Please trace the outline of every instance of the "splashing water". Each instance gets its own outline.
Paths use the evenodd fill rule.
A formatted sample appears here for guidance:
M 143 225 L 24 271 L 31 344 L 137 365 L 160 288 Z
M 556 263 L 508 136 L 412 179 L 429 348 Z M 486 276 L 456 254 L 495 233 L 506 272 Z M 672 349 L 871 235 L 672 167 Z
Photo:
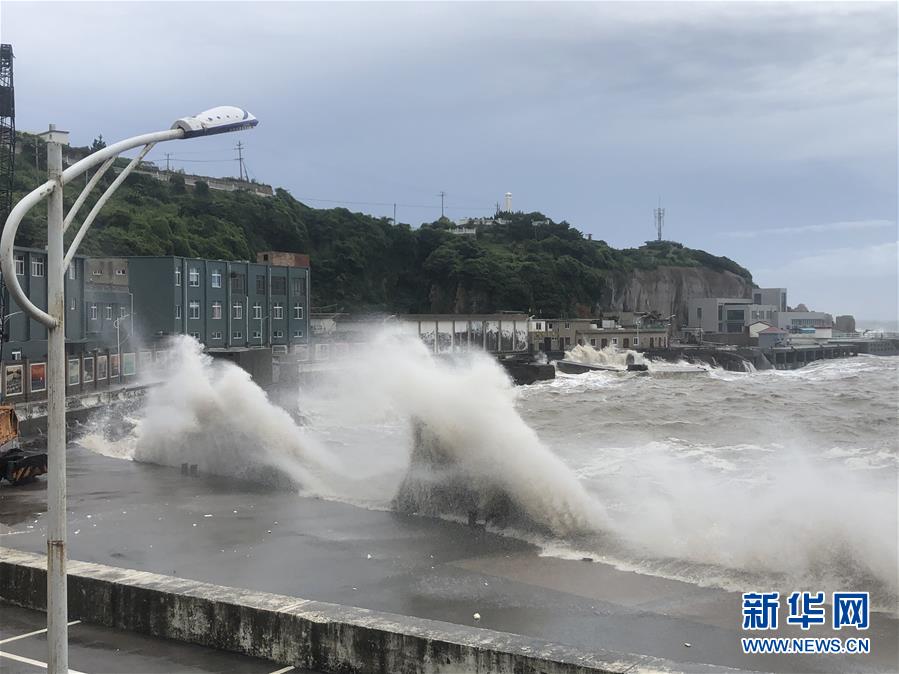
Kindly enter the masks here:
M 895 611 L 899 584 L 897 577 L 897 422 L 895 406 L 899 358 L 864 357 L 814 364 L 793 372 L 724 373 L 708 378 L 623 377 L 611 372 L 595 372 L 515 389 L 495 361 L 479 353 L 451 359 L 436 357 L 416 338 L 386 332 L 314 387 L 301 388 L 298 406 L 308 423 L 300 427 L 287 411 L 272 404 L 246 373 L 230 363 L 212 362 L 191 339 L 179 345 L 180 364 L 166 383 L 151 391 L 130 435 L 112 444 L 89 434 L 81 443 L 107 454 L 172 465 L 199 463 L 206 471 L 232 475 L 256 466 L 285 474 L 306 493 L 374 508 L 389 508 L 410 468 L 413 418 L 426 426 L 459 474 L 477 476 L 479 482 L 503 491 L 537 528 L 516 533 L 541 545 L 547 555 L 594 557 L 628 569 L 737 590 L 748 587 L 869 590 L 880 608 Z M 430 466 L 435 480 L 442 480 L 441 472 Z
M 102 433 L 95 431 L 80 439 L 81 444 L 94 451 L 111 456 L 174 466 L 184 463 L 198 464 L 202 472 L 222 475 L 287 480 L 312 491 L 319 486 L 322 474 L 336 465 L 332 457 L 296 423 L 287 411 L 272 404 L 246 371 L 228 362 L 218 361 L 203 353 L 202 346 L 188 336 L 173 339 L 172 358 L 173 375 L 160 385 L 149 390 L 144 408 L 132 422 L 132 433 L 112 442 Z

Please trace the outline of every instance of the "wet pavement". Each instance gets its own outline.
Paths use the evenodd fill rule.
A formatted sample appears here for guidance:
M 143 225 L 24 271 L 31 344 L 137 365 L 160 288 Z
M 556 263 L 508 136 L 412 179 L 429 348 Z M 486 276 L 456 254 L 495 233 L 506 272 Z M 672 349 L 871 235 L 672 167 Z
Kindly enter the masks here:
M 540 557 L 535 546 L 458 524 L 357 508 L 346 504 L 306 498 L 233 479 L 183 476 L 179 470 L 103 457 L 76 447 L 69 451 L 69 553 L 71 558 L 246 588 L 512 632 L 575 646 L 651 655 L 682 662 L 686 672 L 694 661 L 751 670 L 805 672 L 896 671 L 896 621 L 876 613 L 866 636 L 871 638 L 873 654 L 866 656 L 746 656 L 740 652 L 741 600 L 739 594 L 617 570 L 604 564 Z M 0 542 L 3 546 L 44 553 L 46 483 L 42 481 L 16 489 L 0 488 Z M 800 636 L 831 636 L 826 631 Z
M 264 660 L 227 653 L 213 649 L 123 632 L 77 622 L 69 625 L 69 671 L 73 674 L 119 674 L 126 672 L 133 674 L 194 674 L 227 672 L 237 674 L 311 674 L 307 670 L 285 667 Z M 47 654 L 46 617 L 44 613 L 0 603 L 0 671 L 4 674 L 32 674 L 46 671 Z

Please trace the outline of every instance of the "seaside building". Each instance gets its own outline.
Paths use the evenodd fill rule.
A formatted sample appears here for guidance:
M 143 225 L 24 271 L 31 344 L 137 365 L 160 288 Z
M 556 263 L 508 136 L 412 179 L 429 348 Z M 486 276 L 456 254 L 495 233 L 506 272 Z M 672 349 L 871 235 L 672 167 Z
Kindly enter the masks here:
M 663 324 L 621 326 L 617 321 L 591 318 L 561 319 L 541 319 L 531 318 L 529 332 L 533 352 L 555 353 L 568 350 L 577 345 L 588 345 L 598 349 L 612 346 L 622 349 L 642 349 L 663 348 L 668 345 L 668 327 Z
M 194 337 L 210 351 L 270 346 L 275 353 L 287 353 L 290 347 L 306 343 L 308 338 L 308 310 L 310 298 L 310 271 L 308 255 L 269 251 L 258 253 L 256 262 L 213 260 L 179 257 L 132 257 L 127 259 L 128 284 L 134 297 L 136 331 L 148 344 L 173 335 L 185 334 Z
M 112 326 L 115 319 L 129 312 L 131 300 L 126 282 L 122 284 L 114 275 L 99 277 L 91 259 L 76 255 L 66 274 L 65 281 L 66 311 L 65 325 L 67 354 L 71 356 L 107 347 L 116 340 Z M 12 298 L 4 298 L 2 322 L 3 328 L 2 360 L 46 360 L 47 348 L 47 330 L 43 325 L 25 315 Z M 47 251 L 17 246 L 14 250 L 15 267 L 18 280 L 31 302 L 45 311 L 47 306 Z

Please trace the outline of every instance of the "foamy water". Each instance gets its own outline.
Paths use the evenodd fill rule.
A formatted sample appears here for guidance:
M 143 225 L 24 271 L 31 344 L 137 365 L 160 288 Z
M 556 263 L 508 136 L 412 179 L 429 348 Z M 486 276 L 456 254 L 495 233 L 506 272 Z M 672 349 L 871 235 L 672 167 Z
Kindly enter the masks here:
M 115 443 L 92 433 L 83 444 L 106 454 L 173 465 L 188 461 L 202 464 L 206 471 L 234 474 L 253 466 L 257 475 L 269 469 L 286 474 L 304 493 L 372 508 L 388 508 L 408 468 L 414 418 L 428 425 L 461 468 L 506 491 L 531 520 L 553 535 L 505 531 L 536 542 L 546 554 L 577 558 L 588 556 L 623 568 L 731 589 L 868 589 L 880 608 L 897 610 L 897 509 L 899 358 L 864 357 L 819 363 L 791 372 L 727 373 L 714 369 L 709 377 L 669 378 L 600 372 L 560 377 L 531 387 L 513 388 L 497 364 L 482 355 L 455 362 L 435 359 L 415 340 L 385 333 L 350 368 L 300 392 L 297 407 L 304 424 L 270 402 L 242 371 L 228 364 L 212 364 L 187 342 L 180 350 L 184 365 L 165 385 L 153 391 L 131 434 Z

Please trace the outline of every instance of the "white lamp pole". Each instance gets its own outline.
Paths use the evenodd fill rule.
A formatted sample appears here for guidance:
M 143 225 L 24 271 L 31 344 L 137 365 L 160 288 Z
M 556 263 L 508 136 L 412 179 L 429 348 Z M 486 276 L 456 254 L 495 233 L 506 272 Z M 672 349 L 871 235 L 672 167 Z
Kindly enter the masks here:
M 48 474 L 47 583 L 48 674 L 68 674 L 66 559 L 66 459 L 65 392 L 66 383 L 64 278 L 66 269 L 99 211 L 129 174 L 156 143 L 252 128 L 259 122 L 247 111 L 231 106 L 221 106 L 196 115 L 177 119 L 169 130 L 136 136 L 103 148 L 63 170 L 62 155 L 62 136 L 51 124 L 47 145 L 48 180 L 17 203 L 10 212 L 0 238 L 0 270 L 12 297 L 23 311 L 48 329 L 48 408 L 47 435 Z M 47 294 L 47 312 L 41 310 L 32 303 L 19 283 L 15 271 L 14 246 L 17 230 L 26 212 L 48 197 Z M 78 230 L 66 253 L 63 236 L 92 190 L 122 152 L 142 146 L 142 149 L 99 198 Z M 63 187 L 90 169 L 101 165 L 74 203 L 64 218 Z

